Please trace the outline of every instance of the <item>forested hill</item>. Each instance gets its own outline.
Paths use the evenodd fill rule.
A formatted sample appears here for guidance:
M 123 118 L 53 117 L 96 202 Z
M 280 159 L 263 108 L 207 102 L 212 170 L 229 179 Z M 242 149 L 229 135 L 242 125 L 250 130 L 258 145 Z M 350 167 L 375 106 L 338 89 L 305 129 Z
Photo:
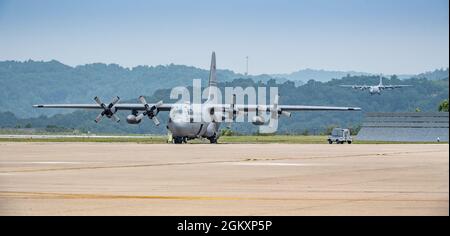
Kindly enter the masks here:
M 29 60 L 24 62 L 10 61 L 0 62 L 0 111 L 10 111 L 20 118 L 36 117 L 43 114 L 48 115 L 67 112 L 63 110 L 50 110 L 44 111 L 30 108 L 32 104 L 45 103 L 93 103 L 93 97 L 100 96 L 106 103 L 114 96 L 119 96 L 124 100 L 136 98 L 141 95 L 152 95 L 156 90 L 171 88 L 178 86 L 187 86 L 192 85 L 192 79 L 200 78 L 205 86 L 210 71 L 188 66 L 181 65 L 139 66 L 128 69 L 115 64 L 104 64 L 100 63 L 90 64 L 73 67 L 65 65 L 55 60 L 46 62 Z M 218 70 L 218 82 L 229 82 L 245 76 L 229 70 Z M 370 76 L 356 76 L 343 79 L 341 83 L 366 83 L 373 82 Z M 448 69 L 420 74 L 420 78 L 435 79 L 448 75 Z M 331 74 L 327 71 L 322 70 L 303 74 L 303 80 L 308 82 L 309 78 L 317 78 Z M 313 102 L 316 100 L 308 100 L 308 95 L 317 95 L 310 84 L 301 89 L 306 95 L 300 102 Z M 257 76 L 247 76 L 254 81 L 261 81 L 266 82 L 274 77 L 267 75 L 259 75 Z M 331 81 L 322 85 L 332 87 L 340 81 Z M 276 78 L 277 83 L 287 82 L 285 78 Z M 326 103 L 334 102 L 337 98 L 323 101 Z M 348 93 L 352 96 L 358 96 L 359 93 Z M 390 95 L 384 96 L 380 99 L 387 99 Z M 332 90 L 331 94 L 336 93 Z
M 419 74 L 416 76 L 414 77 L 421 78 L 425 78 L 431 80 L 438 80 L 444 78 L 448 78 L 449 76 L 449 68 L 443 69 L 442 67 L 441 69 L 437 69 L 433 71 L 426 72 Z
M 368 73 L 352 71 L 331 71 L 311 69 L 303 69 L 289 74 L 277 74 L 273 75 L 274 77 L 279 78 L 286 78 L 289 80 L 294 81 L 298 81 L 302 83 L 304 83 L 311 79 L 316 81 L 325 82 L 329 81 L 334 78 L 340 78 L 344 77 L 348 75 L 356 76 L 365 75 L 371 75 Z
M 279 86 L 280 104 L 326 105 L 337 106 L 357 106 L 362 108 L 363 112 L 295 112 L 291 118 L 282 117 L 279 124 L 279 133 L 302 133 L 306 131 L 310 133 L 318 133 L 332 125 L 347 127 L 357 127 L 361 122 L 365 112 L 413 112 L 417 109 L 421 111 L 438 111 L 438 104 L 449 97 L 449 82 L 448 78 L 441 80 L 430 80 L 417 78 L 404 80 L 393 78 L 384 80 L 385 84 L 410 84 L 414 87 L 383 91 L 381 95 L 371 95 L 366 91 L 362 91 L 339 87 L 338 84 L 377 84 L 379 79 L 375 76 L 351 76 L 340 79 L 335 79 L 325 83 L 310 80 L 305 85 L 296 87 L 292 81 L 276 84 L 275 80 L 270 80 L 266 83 L 258 83 L 248 79 L 238 79 L 231 82 L 220 83 L 219 87 L 229 86 L 236 87 Z M 119 112 L 118 115 L 122 118 L 122 122 L 116 124 L 106 119 L 99 124 L 95 124 L 94 118 L 100 111 L 82 111 L 78 110 L 73 113 L 49 117 L 43 116 L 38 118 L 24 119 L 19 119 L 12 113 L 0 113 L 0 127 L 23 127 L 27 125 L 35 128 L 51 126 L 65 127 L 94 132 L 121 133 L 166 133 L 165 124 L 167 120 L 167 114 L 159 114 L 163 125 L 156 127 L 147 118 L 141 125 L 130 125 L 125 122 L 126 112 Z M 148 94 L 148 102 L 155 102 L 161 100 L 167 103 L 176 102 L 169 99 L 170 89 L 159 89 L 152 95 Z M 257 128 L 250 123 L 240 124 L 233 124 L 233 129 L 241 133 L 255 133 Z M 137 102 L 136 97 L 126 102 Z
M 364 72 L 350 71 L 332 71 L 312 69 L 304 69 L 288 74 L 278 74 L 272 75 L 276 78 L 284 78 L 288 80 L 304 83 L 311 79 L 322 82 L 327 82 L 333 79 L 338 79 L 344 77 L 348 75 L 355 76 L 360 76 L 364 75 L 368 76 L 373 74 L 368 73 Z M 425 78 L 431 80 L 437 80 L 449 77 L 449 69 L 440 68 L 442 69 L 437 69 L 433 71 L 424 72 L 417 75 L 401 74 L 396 77 L 403 79 L 414 78 Z
M 151 94 L 158 89 L 192 85 L 192 79 L 200 78 L 205 85 L 210 71 L 183 65 L 138 66 L 133 68 L 125 68 L 115 64 L 106 64 L 98 63 L 72 67 L 63 64 L 55 60 L 47 62 L 31 61 L 24 62 L 8 61 L 0 62 L 0 92 L 2 99 L 0 99 L 0 111 L 11 111 L 20 117 L 30 117 L 42 114 L 34 109 L 30 109 L 32 104 L 43 103 L 81 103 L 92 102 L 93 97 L 98 96 L 106 100 L 116 96 L 126 99 L 134 98 L 144 94 Z M 218 70 L 218 76 L 221 81 L 230 81 L 243 76 L 228 70 Z M 252 77 L 252 79 L 266 81 L 272 77 L 262 75 Z

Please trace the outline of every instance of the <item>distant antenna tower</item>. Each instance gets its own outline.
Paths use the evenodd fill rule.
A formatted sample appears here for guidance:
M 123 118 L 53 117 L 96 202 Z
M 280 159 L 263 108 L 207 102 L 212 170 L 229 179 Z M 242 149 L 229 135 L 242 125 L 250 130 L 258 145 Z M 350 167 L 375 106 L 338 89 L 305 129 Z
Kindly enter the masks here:
M 248 76 L 248 61 L 249 57 L 247 55 L 246 58 L 246 69 L 245 76 Z

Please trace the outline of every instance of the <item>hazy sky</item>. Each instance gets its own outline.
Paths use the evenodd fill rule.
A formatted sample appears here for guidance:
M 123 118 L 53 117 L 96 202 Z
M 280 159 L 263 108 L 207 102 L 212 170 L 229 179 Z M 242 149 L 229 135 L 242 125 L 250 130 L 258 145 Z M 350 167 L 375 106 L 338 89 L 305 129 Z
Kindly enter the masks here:
M 0 0 L 0 60 L 48 60 L 55 59 L 70 65 L 76 65 L 95 62 L 115 63 L 128 67 L 139 65 L 184 64 L 208 69 L 211 51 L 216 50 L 218 68 L 229 69 L 239 72 L 245 72 L 245 56 L 249 55 L 249 74 L 292 72 L 304 68 L 339 70 L 352 70 L 386 74 L 416 73 L 449 66 L 449 0 L 443 0 L 280 0 L 267 1 L 261 0 L 200 0 L 196 1 L 180 0 L 141 1 L 129 0 L 118 1 L 110 0 Z

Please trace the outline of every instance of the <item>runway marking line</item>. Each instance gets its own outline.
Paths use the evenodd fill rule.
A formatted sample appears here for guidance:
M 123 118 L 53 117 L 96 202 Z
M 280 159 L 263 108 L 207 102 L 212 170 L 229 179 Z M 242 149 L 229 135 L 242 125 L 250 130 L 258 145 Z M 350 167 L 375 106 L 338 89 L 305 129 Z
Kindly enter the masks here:
M 0 198 L 23 198 L 28 199 L 32 198 L 37 199 L 41 198 L 42 199 L 142 199 L 165 200 L 195 200 L 222 201 L 226 200 L 237 201 L 241 200 L 252 201 L 324 201 L 391 201 L 436 202 L 448 202 L 448 200 L 442 199 L 444 200 L 436 199 L 432 200 L 418 199 L 382 199 L 383 197 L 353 199 L 345 198 L 287 198 L 265 197 L 247 197 L 225 196 L 174 196 L 152 195 L 117 195 L 95 194 L 62 193 L 36 192 L 26 192 L 4 191 L 0 191 Z
M 0 174 L 14 173 L 31 172 L 61 171 L 68 170 L 78 170 L 101 169 L 124 168 L 146 167 L 159 166 L 187 165 L 200 164 L 205 164 L 228 163 L 234 163 L 254 161 L 270 161 L 291 160 L 300 159 L 297 157 L 286 157 L 282 158 L 249 158 L 238 160 L 221 160 L 215 161 L 193 162 L 183 162 L 151 164 L 122 165 L 114 166 L 100 166 L 78 167 L 58 168 L 36 169 L 22 170 L 0 171 Z M 361 154 L 337 156 L 320 156 L 305 158 L 301 158 L 301 160 L 315 159 L 349 157 L 369 157 L 384 156 L 400 154 L 418 153 L 420 152 L 393 152 L 391 153 L 377 153 Z M 433 151 L 423 151 L 425 153 L 429 153 Z M 435 151 L 433 152 L 441 152 L 439 151 Z
M 64 161 L 22 161 L 24 162 L 16 161 L 11 161 L 1 162 L 0 160 L 0 164 L 95 164 L 104 163 L 102 162 L 82 162 Z
M 161 166 L 186 165 L 201 164 L 225 163 L 226 162 L 241 162 L 246 160 L 225 161 L 221 160 L 223 161 L 215 161 L 193 162 L 183 162 L 167 163 L 145 164 L 127 165 L 105 166 L 98 166 L 78 167 L 58 168 L 36 169 L 22 170 L 0 171 L 0 174 L 5 173 L 27 172 L 38 172 L 53 171 L 74 170 L 95 169 L 103 169 L 124 168 L 144 167 Z

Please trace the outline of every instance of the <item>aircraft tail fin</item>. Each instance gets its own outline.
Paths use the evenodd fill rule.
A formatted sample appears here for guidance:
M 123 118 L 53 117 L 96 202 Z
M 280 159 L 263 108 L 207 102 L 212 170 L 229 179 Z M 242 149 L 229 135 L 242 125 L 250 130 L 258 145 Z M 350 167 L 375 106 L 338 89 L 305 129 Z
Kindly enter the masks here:
M 379 86 L 382 86 L 383 84 L 383 80 L 382 75 L 380 75 L 379 80 Z
M 212 52 L 211 64 L 210 69 L 209 81 L 208 86 L 217 86 L 216 69 L 216 59 L 215 52 Z
M 217 87 L 216 69 L 216 59 L 215 52 L 212 52 L 211 62 L 209 79 L 208 86 L 210 89 L 209 88 L 209 93 L 208 100 L 212 100 L 213 99 L 214 89 L 211 89 L 211 87 Z

